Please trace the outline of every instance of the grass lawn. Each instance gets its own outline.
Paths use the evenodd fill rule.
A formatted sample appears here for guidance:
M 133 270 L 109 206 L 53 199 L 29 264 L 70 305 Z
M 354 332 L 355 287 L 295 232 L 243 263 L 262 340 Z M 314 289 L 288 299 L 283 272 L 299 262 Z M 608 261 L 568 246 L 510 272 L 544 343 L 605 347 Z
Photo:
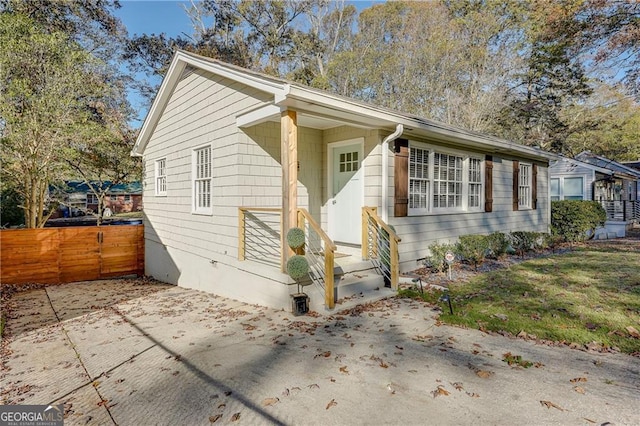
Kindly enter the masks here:
M 440 305 L 444 309 L 439 319 L 444 323 L 453 324 L 490 331 L 509 332 L 516 335 L 523 331 L 540 339 L 580 344 L 587 344 L 595 341 L 606 348 L 614 347 L 625 353 L 640 354 L 640 339 L 631 336 L 628 326 L 640 331 L 640 246 L 620 246 L 592 243 L 565 254 L 530 260 L 508 268 L 485 273 L 476 276 L 467 283 L 454 283 L 449 287 L 455 313 L 450 315 L 448 307 L 438 299 L 443 294 L 436 291 L 421 295 L 414 289 L 400 291 L 402 296 L 422 297 L 426 300 Z

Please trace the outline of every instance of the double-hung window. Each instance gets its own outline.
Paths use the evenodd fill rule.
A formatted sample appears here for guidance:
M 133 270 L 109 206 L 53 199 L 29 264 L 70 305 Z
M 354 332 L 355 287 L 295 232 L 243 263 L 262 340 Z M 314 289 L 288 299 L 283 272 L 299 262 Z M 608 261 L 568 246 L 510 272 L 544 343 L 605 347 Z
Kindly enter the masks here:
M 525 163 L 519 163 L 518 201 L 518 205 L 519 209 L 530 209 L 532 206 L 532 165 Z
M 412 142 L 409 147 L 409 169 L 408 214 L 415 215 L 450 212 L 482 211 L 484 176 L 483 159 L 461 152 L 443 150 Z
M 167 194 L 166 167 L 166 158 L 162 158 L 155 162 L 155 195 L 162 196 Z
M 206 146 L 193 151 L 193 212 L 200 214 L 212 214 L 212 167 L 211 146 Z

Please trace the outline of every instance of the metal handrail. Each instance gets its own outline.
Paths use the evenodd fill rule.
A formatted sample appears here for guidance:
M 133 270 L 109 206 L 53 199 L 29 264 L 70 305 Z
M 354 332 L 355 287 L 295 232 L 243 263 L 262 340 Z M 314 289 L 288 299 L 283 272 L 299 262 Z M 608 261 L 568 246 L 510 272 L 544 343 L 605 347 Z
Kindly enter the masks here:
M 399 259 L 398 244 L 401 240 L 394 230 L 377 215 L 377 208 L 373 207 L 362 207 L 362 258 L 371 260 L 374 266 L 390 283 L 392 289 L 397 290 L 399 277 Z

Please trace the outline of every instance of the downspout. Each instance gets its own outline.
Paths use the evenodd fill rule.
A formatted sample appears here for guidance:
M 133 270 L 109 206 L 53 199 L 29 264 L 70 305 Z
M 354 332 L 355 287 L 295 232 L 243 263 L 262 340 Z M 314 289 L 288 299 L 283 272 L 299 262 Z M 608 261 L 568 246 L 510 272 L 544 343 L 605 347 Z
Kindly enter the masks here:
M 386 224 L 388 221 L 388 184 L 389 178 L 388 174 L 389 162 L 389 143 L 398 138 L 403 132 L 403 124 L 397 124 L 395 132 L 387 136 L 382 143 L 382 184 L 381 182 L 382 205 L 381 218 Z

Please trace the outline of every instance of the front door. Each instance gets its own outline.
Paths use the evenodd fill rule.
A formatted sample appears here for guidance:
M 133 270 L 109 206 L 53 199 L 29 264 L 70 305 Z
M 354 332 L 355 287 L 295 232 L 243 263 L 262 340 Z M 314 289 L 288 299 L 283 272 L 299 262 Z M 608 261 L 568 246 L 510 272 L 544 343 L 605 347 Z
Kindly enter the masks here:
M 329 158 L 331 170 L 329 188 L 328 225 L 330 237 L 337 242 L 361 245 L 361 209 L 363 205 L 363 172 L 361 167 L 363 154 L 363 141 L 358 139 L 353 141 L 341 142 L 329 145 Z

